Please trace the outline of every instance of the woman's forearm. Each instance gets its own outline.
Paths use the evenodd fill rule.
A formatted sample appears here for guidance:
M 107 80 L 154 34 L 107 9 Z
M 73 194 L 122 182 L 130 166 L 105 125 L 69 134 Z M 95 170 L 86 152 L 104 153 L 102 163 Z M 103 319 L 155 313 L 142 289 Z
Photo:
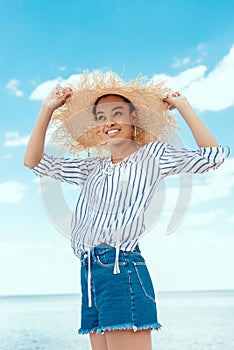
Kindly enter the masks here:
M 179 92 L 173 92 L 168 94 L 161 100 L 169 105 L 169 109 L 171 110 L 175 108 L 177 109 L 187 124 L 191 131 L 198 146 L 201 147 L 219 147 L 218 143 L 212 134 L 209 130 L 201 120 L 192 107 L 185 96 L 184 96 Z
M 66 102 L 67 98 L 73 94 L 74 90 L 70 87 L 62 88 L 58 83 L 55 89 L 48 95 L 43 104 L 42 108 L 35 126 L 32 133 L 28 144 L 26 150 L 24 160 L 24 165 L 30 168 L 34 168 L 40 161 L 43 155 L 44 151 L 45 138 L 47 129 L 52 115 L 55 110 L 60 107 Z
M 44 151 L 45 138 L 47 129 L 49 123 L 51 118 L 52 112 L 50 109 L 43 106 L 36 123 L 32 133 L 26 149 L 24 160 L 24 165 L 30 168 L 34 168 L 40 161 L 43 155 Z
M 179 112 L 189 127 L 193 135 L 196 142 L 199 147 L 219 147 L 218 143 L 212 134 L 199 117 L 190 104 L 186 99 L 182 99 L 181 101 L 178 101 L 176 107 Z

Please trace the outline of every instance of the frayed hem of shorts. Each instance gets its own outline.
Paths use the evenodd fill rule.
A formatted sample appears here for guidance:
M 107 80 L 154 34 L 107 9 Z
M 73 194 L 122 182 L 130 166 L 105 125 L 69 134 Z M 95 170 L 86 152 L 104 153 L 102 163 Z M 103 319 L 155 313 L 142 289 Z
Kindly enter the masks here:
M 123 330 L 132 330 L 135 332 L 145 329 L 158 330 L 162 327 L 161 324 L 157 323 L 152 323 L 154 324 L 150 324 L 139 326 L 138 326 L 131 324 L 125 324 L 115 325 L 107 327 L 101 327 L 96 329 L 96 333 L 98 334 L 101 333 L 105 333 L 105 331 Z
M 90 329 L 92 330 L 80 329 L 78 332 L 78 334 L 85 334 L 97 332 L 95 333 L 99 334 L 103 334 L 107 331 L 122 330 L 132 330 L 135 332 L 145 329 L 157 330 L 158 332 L 162 327 L 162 325 L 158 323 L 151 323 L 153 324 L 141 325 L 143 326 L 138 326 L 131 324 L 125 324 L 115 325 L 107 327 L 101 327 Z
M 83 335 L 85 335 L 89 333 L 93 333 L 96 332 L 97 328 L 97 327 L 90 330 L 88 329 L 80 329 L 78 330 L 78 334 Z

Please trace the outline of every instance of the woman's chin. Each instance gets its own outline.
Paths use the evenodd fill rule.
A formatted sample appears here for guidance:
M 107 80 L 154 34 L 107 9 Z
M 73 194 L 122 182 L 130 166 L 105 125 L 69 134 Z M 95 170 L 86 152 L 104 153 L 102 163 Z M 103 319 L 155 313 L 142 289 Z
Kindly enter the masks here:
M 106 140 L 106 144 L 110 146 L 123 145 L 132 141 L 132 139 L 126 138 L 121 138 L 117 137 L 119 138 L 115 137 L 117 138 L 112 137 L 114 138 L 109 138 Z

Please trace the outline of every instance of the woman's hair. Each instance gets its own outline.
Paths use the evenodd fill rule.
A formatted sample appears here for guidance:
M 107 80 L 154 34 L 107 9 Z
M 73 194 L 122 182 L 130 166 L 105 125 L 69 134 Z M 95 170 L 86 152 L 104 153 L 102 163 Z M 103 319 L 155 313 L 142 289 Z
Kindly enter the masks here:
M 135 107 L 131 101 L 125 97 L 121 95 L 117 94 L 113 94 L 115 93 L 111 94 L 105 94 L 98 97 L 94 104 L 93 111 L 92 111 L 95 117 L 96 120 L 96 108 L 100 100 L 103 98 L 111 96 L 115 96 L 120 98 L 129 105 L 130 113 L 132 113 L 135 109 Z

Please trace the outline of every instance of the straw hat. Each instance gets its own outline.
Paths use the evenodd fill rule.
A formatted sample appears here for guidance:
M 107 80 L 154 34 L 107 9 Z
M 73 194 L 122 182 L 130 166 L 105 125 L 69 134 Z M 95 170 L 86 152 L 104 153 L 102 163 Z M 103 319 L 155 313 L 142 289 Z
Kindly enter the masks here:
M 125 97 L 132 102 L 136 110 L 137 118 L 135 125 L 134 141 L 143 146 L 149 142 L 158 140 L 167 142 L 172 141 L 172 131 L 176 126 L 176 122 L 169 110 L 169 105 L 160 100 L 167 94 L 171 93 L 171 89 L 165 87 L 163 82 L 149 82 L 148 78 L 140 76 L 131 81 L 127 82 L 113 72 L 104 73 L 99 71 L 95 71 L 91 72 L 87 71 L 80 76 L 80 81 L 72 85 L 74 92 L 64 105 L 56 110 L 53 114 L 52 121 L 57 127 L 57 129 L 53 136 L 56 141 L 60 141 L 70 152 L 75 153 L 85 150 L 89 151 L 94 150 L 102 151 L 105 150 L 105 139 L 98 126 L 93 113 L 94 104 L 98 97 L 108 94 L 117 94 Z

